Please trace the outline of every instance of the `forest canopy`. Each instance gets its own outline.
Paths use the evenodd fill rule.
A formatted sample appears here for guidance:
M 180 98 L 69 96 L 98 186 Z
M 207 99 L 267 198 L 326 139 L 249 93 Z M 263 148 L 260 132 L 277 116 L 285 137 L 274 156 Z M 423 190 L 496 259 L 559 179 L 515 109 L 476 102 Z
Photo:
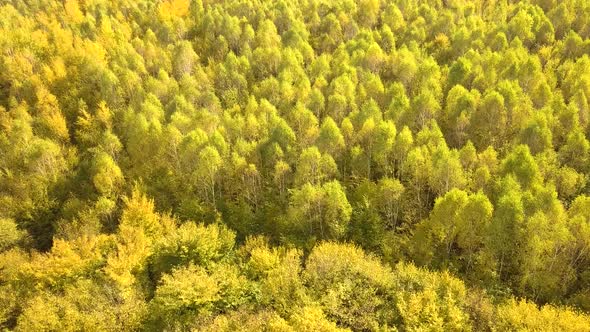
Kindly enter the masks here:
M 470 1 L 458 0 L 0 0 L 0 330 L 19 331 L 590 331 L 590 2 L 585 0 Z

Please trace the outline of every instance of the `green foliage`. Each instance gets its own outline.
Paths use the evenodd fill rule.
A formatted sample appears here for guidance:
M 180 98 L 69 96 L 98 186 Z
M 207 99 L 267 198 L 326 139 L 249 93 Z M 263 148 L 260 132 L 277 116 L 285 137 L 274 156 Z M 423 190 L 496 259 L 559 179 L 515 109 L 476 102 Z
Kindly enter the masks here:
M 590 307 L 590 103 L 590 5 L 581 0 L 459 1 L 348 0 L 326 1 L 226 1 L 178 0 L 146 1 L 0 1 L 0 330 L 62 330 L 344 331 L 587 330 Z
M 340 239 L 345 233 L 347 225 L 350 220 L 352 209 L 348 201 L 340 183 L 335 180 L 324 184 L 315 186 L 307 183 L 299 189 L 295 189 L 291 194 L 288 214 L 289 222 L 288 226 L 301 233 L 319 239 Z
M 17 245 L 18 245 L 19 241 L 22 241 L 24 234 L 18 229 L 16 224 L 13 220 L 9 219 L 0 219 L 0 252 L 7 250 Z

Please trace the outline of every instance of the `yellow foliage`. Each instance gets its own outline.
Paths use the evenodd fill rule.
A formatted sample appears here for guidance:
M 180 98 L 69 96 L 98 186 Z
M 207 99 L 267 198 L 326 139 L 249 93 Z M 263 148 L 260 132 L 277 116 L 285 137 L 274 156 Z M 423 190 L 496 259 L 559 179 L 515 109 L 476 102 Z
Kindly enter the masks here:
M 320 307 L 315 306 L 313 307 L 306 307 L 299 310 L 291 317 L 292 325 L 295 331 L 308 332 L 314 332 L 318 331 L 327 332 L 331 332 L 348 331 L 350 330 L 337 327 L 336 324 L 328 320 Z
M 82 12 L 79 7 L 78 0 L 66 0 L 64 4 L 64 7 L 66 14 L 70 20 L 74 23 L 80 23 L 84 19 L 84 15 Z
M 107 52 L 104 46 L 100 43 L 96 42 L 86 39 L 82 40 L 77 37 L 76 42 L 77 45 L 82 45 L 82 47 L 77 50 L 80 57 L 84 57 L 90 61 L 94 63 L 101 64 L 106 66 L 107 62 Z
M 411 264 L 400 263 L 396 266 L 395 273 L 397 300 L 396 304 L 407 331 L 471 331 L 469 317 L 465 311 L 466 289 L 462 281 L 451 276 L 448 272 L 434 273 L 418 268 Z
M 439 49 L 445 49 L 449 47 L 450 46 L 450 42 L 448 37 L 443 33 L 438 33 L 435 38 L 434 43 Z
M 58 308 L 56 303 L 52 303 L 41 297 L 36 297 L 31 301 L 29 302 L 28 307 L 19 317 L 16 331 L 59 331 L 62 327 L 58 313 Z
M 28 263 L 29 259 L 29 255 L 24 252 L 23 250 L 14 248 L 4 252 L 0 253 L 0 283 L 13 281 L 18 279 L 18 274 L 22 266 Z
M 69 136 L 66 120 L 59 107 L 58 99 L 43 86 L 39 86 L 36 93 L 37 99 L 37 107 L 40 113 L 40 121 L 46 134 L 50 137 L 62 140 L 68 140 Z
M 107 128 L 109 129 L 111 128 L 112 120 L 112 112 L 108 107 L 104 101 L 101 101 L 98 105 L 97 111 L 96 112 L 96 116 L 99 121 Z
M 95 237 L 82 237 L 72 241 L 67 241 L 55 239 L 51 252 L 42 254 L 37 253 L 33 254 L 31 261 L 23 264 L 19 267 L 19 274 L 23 279 L 32 283 L 36 289 L 41 289 L 47 287 L 60 287 L 72 280 L 95 273 L 97 268 L 103 261 L 102 251 L 104 250 L 104 245 L 109 242 L 109 237 L 105 235 Z
M 214 302 L 220 299 L 220 286 L 218 281 L 211 276 L 202 268 L 191 264 L 187 267 L 180 268 L 176 270 L 171 274 L 164 275 L 158 287 L 153 301 L 163 314 L 174 312 L 181 314 L 183 310 L 195 310 L 195 313 L 204 313 L 211 309 Z
M 549 305 L 545 305 L 539 309 L 535 304 L 524 300 L 519 301 L 511 300 L 509 302 L 499 307 L 494 331 L 556 331 L 565 332 L 570 331 L 574 332 L 590 331 L 590 317 L 585 314 L 578 313 L 568 308 L 559 308 Z
M 124 288 L 129 287 L 136 284 L 135 274 L 141 272 L 145 267 L 145 262 L 152 252 L 151 241 L 146 236 L 141 229 L 134 228 L 127 226 L 122 226 L 119 230 L 119 241 L 116 252 L 110 255 L 107 260 L 107 264 L 104 270 L 106 274 Z
M 183 17 L 187 15 L 189 10 L 190 4 L 190 0 L 169 0 L 167 1 L 163 1 L 160 5 L 159 9 L 160 13 L 163 17 L 169 17 L 174 16 L 179 17 Z
M 17 322 L 16 331 L 125 331 L 138 330 L 140 321 L 147 307 L 139 302 L 139 298 L 129 301 L 120 298 L 116 292 L 110 285 L 98 283 L 87 279 L 82 279 L 66 287 L 64 291 L 59 293 L 42 292 L 24 303 L 23 311 Z
M 105 153 L 101 153 L 96 157 L 94 166 L 95 170 L 95 174 L 93 177 L 93 183 L 98 191 L 102 194 L 110 194 L 116 191 L 120 187 L 124 180 L 122 171 L 111 157 Z
M 284 332 L 293 332 L 295 331 L 285 320 L 275 313 L 267 311 L 254 312 L 254 313 L 247 311 L 235 311 L 227 314 L 217 316 L 212 321 L 205 325 L 193 330 L 195 332 L 233 332 L 238 331 L 242 332 L 255 331 Z
M 134 188 L 131 198 L 125 198 L 126 207 L 121 217 L 120 226 L 121 230 L 125 227 L 132 227 L 141 229 L 148 237 L 156 237 L 162 234 L 163 226 L 160 222 L 160 216 L 155 211 L 154 201 L 147 197 L 136 188 Z

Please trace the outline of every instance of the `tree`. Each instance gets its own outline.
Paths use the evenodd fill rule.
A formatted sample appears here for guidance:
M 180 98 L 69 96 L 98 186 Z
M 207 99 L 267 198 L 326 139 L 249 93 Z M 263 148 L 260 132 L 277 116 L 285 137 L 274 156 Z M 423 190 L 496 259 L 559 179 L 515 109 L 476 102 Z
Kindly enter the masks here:
M 584 135 L 580 130 L 573 130 L 567 137 L 566 145 L 563 145 L 559 151 L 559 157 L 563 163 L 579 171 L 584 172 L 587 170 L 588 159 L 590 155 L 590 144 Z
M 95 157 L 92 167 L 94 175 L 92 181 L 96 189 L 101 195 L 110 196 L 116 195 L 124 183 L 123 175 L 121 170 L 112 158 L 107 153 L 98 153 Z
M 240 1 L 182 0 L 134 1 L 1 1 L 0 12 L 0 331 L 58 330 L 345 331 L 589 330 L 585 312 L 590 310 L 589 188 L 590 183 L 590 5 L 580 0 L 488 1 L 278 0 Z
M 356 21 L 362 26 L 371 28 L 377 21 L 380 8 L 380 0 L 364 0 L 359 3 L 357 10 L 357 16 Z
M 178 79 L 182 78 L 182 76 L 186 74 L 190 75 L 193 71 L 196 64 L 199 58 L 195 52 L 190 42 L 186 41 L 182 41 L 175 47 L 173 65 L 175 78 Z
M 44 88 L 42 87 L 38 89 L 36 94 L 37 100 L 36 108 L 39 113 L 38 122 L 39 129 L 38 131 L 41 135 L 41 136 L 60 141 L 69 141 L 69 134 L 66 120 L 59 107 L 57 98 Z
M 212 266 L 220 262 L 227 261 L 234 246 L 235 234 L 224 226 L 219 226 L 214 224 L 206 226 L 192 222 L 186 222 L 179 227 L 173 232 L 169 232 L 166 236 L 159 238 L 154 244 L 154 253 L 150 258 L 149 269 L 153 279 L 157 281 L 165 274 L 173 271 L 174 269 L 192 264 L 205 267 Z
M 421 269 L 411 264 L 398 263 L 395 267 L 393 272 L 395 281 L 392 290 L 397 295 L 395 300 L 401 326 L 409 330 L 434 329 L 460 331 L 472 329 L 469 316 L 464 308 L 467 306 L 467 291 L 464 283 L 444 272 L 435 274 L 426 270 Z
M 328 317 L 340 322 L 343 326 L 356 329 L 390 325 L 392 317 L 386 313 L 390 310 L 392 305 L 376 294 L 387 294 L 393 278 L 390 270 L 382 265 L 373 257 L 366 255 L 363 251 L 352 245 L 345 245 L 329 242 L 325 242 L 315 247 L 306 261 L 304 274 L 306 281 L 310 284 L 312 292 L 311 296 L 319 302 L 325 310 Z
M 131 197 L 127 197 L 125 200 L 126 207 L 123 211 L 120 221 L 119 229 L 130 228 L 140 229 L 146 235 L 154 238 L 162 235 L 165 230 L 165 226 L 161 222 L 161 218 L 155 211 L 154 201 L 141 192 L 139 188 L 135 187 L 133 190 Z
M 491 271 L 488 265 L 489 261 L 489 253 L 486 252 L 493 212 L 493 206 L 485 194 L 479 192 L 469 196 L 463 210 L 460 211 L 458 221 L 457 245 L 463 250 L 464 267 L 466 272 L 473 275 L 477 278 L 482 278 L 489 277 Z M 468 272 L 473 269 L 472 273 Z
M 387 110 L 384 115 L 385 119 L 390 119 L 397 122 L 399 118 L 409 110 L 410 106 L 410 101 L 406 94 L 406 89 L 401 83 L 397 82 L 392 84 L 388 90 L 387 95 L 391 95 L 390 100 Z
M 514 260 L 517 254 L 515 251 L 521 238 L 518 235 L 519 229 L 525 220 L 525 215 L 520 186 L 513 177 L 509 176 L 502 180 L 501 186 L 504 188 L 504 193 L 500 196 L 495 204 L 495 211 L 493 220 L 490 229 L 490 233 L 489 246 L 498 262 L 497 271 L 500 278 L 503 279 L 518 275 L 516 263 Z
M 480 105 L 471 116 L 470 121 L 470 135 L 475 145 L 478 149 L 483 149 L 490 145 L 496 147 L 504 138 L 508 123 L 507 114 L 504 104 L 504 97 L 495 91 L 490 91 L 484 95 Z
M 327 153 L 338 158 L 345 146 L 345 141 L 340 129 L 331 117 L 327 116 L 322 123 L 316 143 L 318 147 L 322 152 Z
M 521 131 L 520 138 L 520 142 L 529 146 L 531 153 L 536 154 L 552 148 L 552 133 L 548 126 L 547 120 L 543 117 L 540 116 L 535 119 L 530 121 L 528 125 Z
M 376 128 L 374 150 L 374 159 L 381 170 L 383 174 L 393 174 L 394 170 L 392 154 L 396 138 L 397 131 L 394 123 L 390 121 L 381 121 Z
M 550 305 L 539 307 L 533 303 L 523 300 L 519 301 L 511 300 L 498 308 L 497 320 L 493 325 L 500 329 L 514 330 L 523 329 L 543 329 L 566 330 L 576 331 L 585 329 L 590 323 L 587 316 L 578 313 L 570 309 L 559 309 Z
M 400 199 L 405 189 L 402 183 L 398 180 L 384 177 L 378 181 L 378 200 L 380 209 L 389 227 L 394 228 L 398 226 L 399 218 L 400 220 L 401 203 Z
M 403 120 L 404 122 L 412 128 L 421 129 L 437 116 L 440 111 L 441 107 L 439 102 L 433 94 L 429 91 L 425 90 L 418 95 L 412 99 L 412 112 L 410 113 L 408 112 L 407 118 Z
M 408 180 L 407 191 L 407 199 L 409 204 L 413 207 L 412 214 L 406 213 L 405 217 L 412 216 L 411 222 L 415 222 L 421 220 L 425 215 L 427 209 L 424 207 L 428 206 L 431 198 L 428 189 L 428 185 L 429 177 L 432 172 L 432 166 L 430 154 L 427 148 L 423 146 L 413 148 L 408 154 L 407 158 L 402 166 L 402 172 Z
M 309 183 L 316 185 L 321 184 L 327 178 L 331 178 L 336 174 L 337 170 L 336 164 L 331 156 L 327 154 L 321 154 L 317 148 L 318 147 L 313 146 L 302 151 L 298 163 L 298 167 L 295 173 L 295 184 L 298 185 Z
M 519 182 L 523 189 L 529 189 L 543 181 L 536 162 L 530 153 L 528 146 L 520 145 L 513 149 L 513 151 L 502 161 L 502 174 L 512 174 Z
M 403 14 L 399 7 L 392 3 L 389 3 L 380 16 L 384 24 L 388 25 L 392 30 L 392 31 L 397 32 L 401 30 L 401 29 L 405 27 L 406 23 L 404 19 Z
M 590 258 L 590 244 L 588 235 L 590 232 L 590 216 L 589 212 L 590 202 L 590 197 L 583 195 L 579 195 L 572 203 L 568 211 L 568 228 L 573 238 L 567 245 L 570 257 L 570 266 L 576 271 L 578 275 L 582 275 L 588 271 L 587 263 Z M 581 308 L 586 309 L 590 304 L 588 296 L 586 294 L 590 286 L 586 280 L 582 279 L 577 279 L 572 288 L 575 293 L 572 302 Z
M 304 184 L 301 188 L 292 190 L 289 201 L 290 200 L 288 213 L 291 224 L 290 226 L 298 232 L 312 236 L 318 239 L 339 239 L 345 234 L 347 226 L 351 216 L 352 208 L 346 197 L 343 187 L 338 181 L 336 180 L 315 186 L 309 183 Z
M 437 199 L 429 219 L 420 223 L 417 230 L 414 240 L 416 244 L 414 257 L 417 261 L 424 265 L 428 265 L 431 261 L 438 266 L 446 266 L 451 258 L 453 246 L 458 232 L 459 220 L 459 213 L 466 205 L 468 197 L 466 192 L 454 189 L 442 197 Z
M 299 102 L 291 112 L 289 117 L 290 123 L 291 128 L 293 128 L 298 139 L 300 146 L 305 147 L 312 145 L 317 138 L 319 133 L 318 126 L 318 120 L 312 112 L 304 107 Z
M 208 146 L 199 151 L 198 164 L 193 174 L 193 176 L 199 185 L 201 186 L 204 193 L 204 199 L 212 205 L 215 206 L 215 200 L 216 198 L 215 189 L 217 181 L 217 176 L 222 164 L 222 160 L 217 150 L 213 146 Z
M 17 228 L 16 223 L 10 219 L 0 218 L 0 252 L 10 249 L 18 244 L 19 242 L 23 240 L 25 234 Z
M 63 294 L 56 294 L 49 292 L 43 292 L 31 299 L 24 309 L 22 314 L 19 318 L 16 327 L 16 331 L 41 330 L 67 330 L 73 326 L 96 331 L 107 331 L 112 328 L 127 329 L 139 328 L 146 308 L 140 304 L 139 298 L 129 295 L 126 299 L 114 289 L 110 289 L 111 293 L 106 293 L 104 289 L 109 288 L 109 284 L 99 284 L 91 280 L 80 280 L 65 288 Z M 128 318 L 123 321 L 118 319 L 118 315 L 124 315 Z
M 286 250 L 283 248 L 269 248 L 266 243 L 262 244 L 258 243 L 257 238 L 249 238 L 246 246 L 249 257 L 247 261 L 247 268 L 248 274 L 261 283 L 261 287 L 262 297 L 260 301 L 263 305 L 273 308 L 277 312 L 284 315 L 288 315 L 294 312 L 296 307 L 303 306 L 306 296 L 302 278 L 301 277 L 301 252 L 293 249 Z
M 456 147 L 460 146 L 464 143 L 467 136 L 467 131 L 470 116 L 475 112 L 479 101 L 479 93 L 475 90 L 470 92 L 461 85 L 456 85 L 447 93 L 446 105 L 440 120 L 439 122 L 443 131 L 449 139 L 449 145 Z
M 508 25 L 508 29 L 511 38 L 518 38 L 524 42 L 530 42 L 535 38 L 533 31 L 532 32 L 534 22 L 532 17 L 524 10 L 520 9 L 517 13 L 510 21 Z
M 222 298 L 220 281 L 210 275 L 201 267 L 193 265 L 179 268 L 168 275 L 164 275 L 160 284 L 156 290 L 155 295 L 152 301 L 153 311 L 155 320 L 154 325 L 162 328 L 187 327 L 191 325 L 192 321 L 200 316 L 210 314 L 215 307 L 215 304 Z
M 414 141 L 412 133 L 408 127 L 404 126 L 398 134 L 393 147 L 395 167 L 395 169 L 400 178 L 404 177 L 402 172 L 403 168 L 402 167 L 414 143 Z
M 432 156 L 432 172 L 429 181 L 431 187 L 438 195 L 442 195 L 453 188 L 457 188 L 461 189 L 465 187 L 466 181 L 463 168 L 460 161 L 458 151 L 454 150 L 450 150 L 445 146 L 441 144 L 434 152 Z

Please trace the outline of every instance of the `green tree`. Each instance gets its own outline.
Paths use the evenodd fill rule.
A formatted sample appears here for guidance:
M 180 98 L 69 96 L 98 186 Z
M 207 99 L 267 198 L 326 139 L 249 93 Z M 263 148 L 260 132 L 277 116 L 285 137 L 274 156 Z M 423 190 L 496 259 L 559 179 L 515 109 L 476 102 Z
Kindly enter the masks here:
M 203 190 L 203 196 L 206 201 L 215 206 L 216 195 L 215 191 L 217 182 L 217 176 L 222 164 L 222 160 L 217 150 L 213 146 L 208 146 L 202 149 L 198 156 L 198 163 L 193 175 L 194 179 Z
M 500 144 L 504 138 L 508 123 L 507 114 L 504 103 L 504 96 L 494 91 L 485 93 L 479 107 L 472 113 L 470 120 L 470 136 L 473 142 L 478 149 L 483 149 L 490 145 L 496 147 Z
M 342 186 L 338 181 L 334 180 L 317 186 L 307 183 L 298 189 L 294 189 L 291 193 L 288 215 L 293 227 L 301 233 L 320 239 L 339 239 L 345 234 L 351 215 L 352 209 Z

